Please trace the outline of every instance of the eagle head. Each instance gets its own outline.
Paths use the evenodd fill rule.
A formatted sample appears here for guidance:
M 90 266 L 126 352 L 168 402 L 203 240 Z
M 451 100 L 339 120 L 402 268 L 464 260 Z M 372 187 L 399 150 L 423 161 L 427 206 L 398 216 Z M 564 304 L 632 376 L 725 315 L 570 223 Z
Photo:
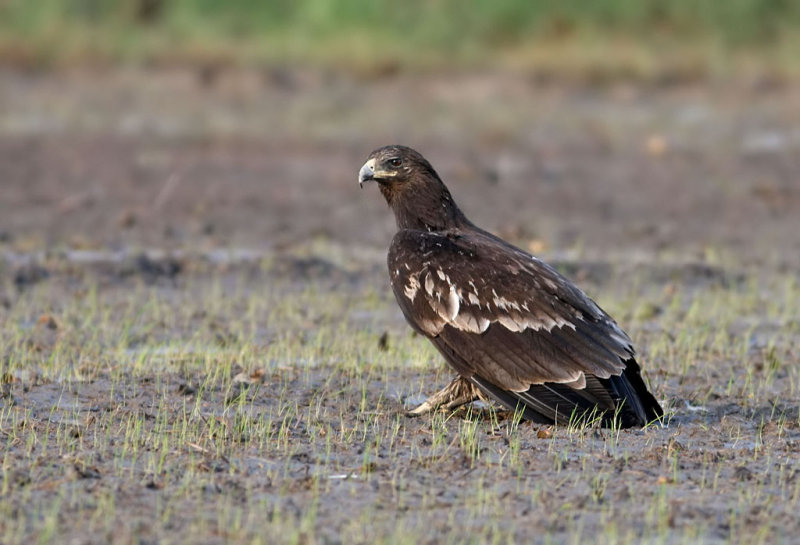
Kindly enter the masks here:
M 406 146 L 390 145 L 374 150 L 359 171 L 358 180 L 361 188 L 365 182 L 376 182 L 387 202 L 394 211 L 399 228 L 423 229 L 433 231 L 448 229 L 467 221 L 453 201 L 450 193 L 433 167 L 420 153 Z
M 439 181 L 438 175 L 428 161 L 418 152 L 406 146 L 392 145 L 382 147 L 375 150 L 369 155 L 368 159 L 359 171 L 358 182 L 363 187 L 364 182 L 374 181 L 381 185 L 392 186 L 397 190 L 401 184 L 432 177 Z

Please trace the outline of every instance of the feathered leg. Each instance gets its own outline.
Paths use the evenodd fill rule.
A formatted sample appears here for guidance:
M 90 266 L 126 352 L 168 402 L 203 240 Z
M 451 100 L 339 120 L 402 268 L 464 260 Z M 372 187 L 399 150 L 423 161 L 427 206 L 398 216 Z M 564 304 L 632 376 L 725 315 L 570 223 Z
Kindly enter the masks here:
M 416 408 L 406 413 L 409 416 L 419 416 L 439 409 L 451 411 L 467 403 L 477 400 L 487 400 L 480 390 L 470 381 L 458 375 L 444 388 L 431 396 L 424 402 Z

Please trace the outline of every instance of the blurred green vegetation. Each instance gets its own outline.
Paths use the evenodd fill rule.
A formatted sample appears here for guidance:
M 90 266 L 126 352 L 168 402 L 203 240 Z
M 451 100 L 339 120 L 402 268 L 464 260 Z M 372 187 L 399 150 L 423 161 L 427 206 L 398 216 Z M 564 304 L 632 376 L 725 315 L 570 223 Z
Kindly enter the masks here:
M 750 59 L 751 65 L 788 66 L 794 70 L 800 38 L 800 3 L 796 0 L 569 0 L 551 1 L 511 0 L 405 0 L 117 0 L 0 0 L 0 61 L 19 64 L 46 65 L 99 62 L 125 62 L 332 63 L 364 70 L 394 67 L 486 66 L 498 63 L 556 70 L 560 66 L 601 64 L 605 67 L 646 71 L 654 65 L 676 66 L 687 71 L 729 70 L 729 63 Z

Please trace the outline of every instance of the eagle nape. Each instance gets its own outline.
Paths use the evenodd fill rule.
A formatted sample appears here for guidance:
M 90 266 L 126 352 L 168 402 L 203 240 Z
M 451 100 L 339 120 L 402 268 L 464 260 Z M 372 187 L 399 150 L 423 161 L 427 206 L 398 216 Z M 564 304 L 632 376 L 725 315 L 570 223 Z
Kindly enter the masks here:
M 452 195 L 430 163 L 419 152 L 404 146 L 385 146 L 372 152 L 358 174 L 359 185 L 373 180 L 393 212 L 397 227 L 387 257 L 392 289 L 400 309 L 411 327 L 431 342 L 458 376 L 453 382 L 409 413 L 416 416 L 438 408 L 451 409 L 482 396 L 513 410 L 521 410 L 523 418 L 539 423 L 568 424 L 576 421 L 597 422 L 602 426 L 641 427 L 663 419 L 663 410 L 646 385 L 630 338 L 605 311 L 569 280 L 543 261 L 473 224 L 455 204 Z

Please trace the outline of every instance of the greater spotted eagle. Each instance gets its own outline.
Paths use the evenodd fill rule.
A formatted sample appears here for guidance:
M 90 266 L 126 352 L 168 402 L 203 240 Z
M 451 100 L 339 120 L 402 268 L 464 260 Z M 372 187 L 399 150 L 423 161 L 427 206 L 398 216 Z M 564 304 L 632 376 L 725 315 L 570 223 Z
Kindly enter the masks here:
M 604 426 L 639 427 L 663 417 L 662 408 L 645 386 L 631 341 L 609 315 L 572 283 L 546 263 L 471 223 L 461 211 L 436 171 L 421 154 L 407 147 L 394 145 L 374 150 L 358 174 L 359 183 L 376 182 L 395 216 L 398 229 L 387 255 L 393 293 L 407 321 L 415 331 L 429 339 L 458 374 L 452 383 L 411 412 L 418 415 L 442 406 L 452 408 L 485 395 L 510 409 L 522 411 L 522 417 L 540 423 L 598 422 Z

